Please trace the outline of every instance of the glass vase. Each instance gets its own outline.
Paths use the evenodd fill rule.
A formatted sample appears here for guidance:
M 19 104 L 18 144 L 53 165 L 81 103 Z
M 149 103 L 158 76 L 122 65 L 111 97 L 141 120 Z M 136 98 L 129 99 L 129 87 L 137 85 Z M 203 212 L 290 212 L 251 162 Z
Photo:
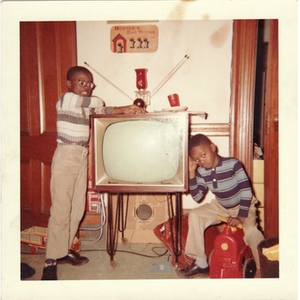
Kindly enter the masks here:
M 138 68 L 140 69 L 135 69 L 136 75 L 136 86 L 138 90 L 143 90 L 147 89 L 148 85 L 147 78 L 147 73 L 148 69 L 142 68 Z

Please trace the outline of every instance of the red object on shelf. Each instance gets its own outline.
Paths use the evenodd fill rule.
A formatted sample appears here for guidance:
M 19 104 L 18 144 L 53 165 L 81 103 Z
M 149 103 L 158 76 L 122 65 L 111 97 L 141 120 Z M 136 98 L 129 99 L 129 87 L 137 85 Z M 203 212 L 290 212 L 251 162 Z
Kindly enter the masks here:
M 168 94 L 168 99 L 171 107 L 181 106 L 180 105 L 179 95 L 177 94 L 170 94 L 169 96 Z
M 250 247 L 246 245 L 243 239 L 244 234 L 243 230 L 238 228 L 227 225 L 224 229 L 215 239 L 214 244 L 214 248 L 211 254 L 210 259 L 210 278 L 254 278 L 256 270 L 256 266 L 254 261 Z
M 135 69 L 136 75 L 136 85 L 137 89 L 142 90 L 140 89 L 144 90 L 147 89 L 148 85 L 147 78 L 147 73 L 148 69 L 142 68 L 138 69 Z

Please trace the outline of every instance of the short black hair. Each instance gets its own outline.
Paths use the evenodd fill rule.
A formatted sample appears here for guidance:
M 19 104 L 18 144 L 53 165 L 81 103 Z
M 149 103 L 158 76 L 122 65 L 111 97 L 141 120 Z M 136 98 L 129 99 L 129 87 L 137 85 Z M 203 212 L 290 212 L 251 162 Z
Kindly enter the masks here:
M 71 68 L 70 68 L 67 73 L 67 80 L 71 80 L 74 74 L 78 72 L 83 72 L 87 74 L 90 74 L 92 77 L 92 73 L 86 68 L 81 66 L 75 66 Z
M 212 143 L 210 139 L 206 136 L 202 134 L 198 134 L 190 138 L 189 143 L 189 152 L 195 147 L 197 146 L 204 145 L 210 146 Z

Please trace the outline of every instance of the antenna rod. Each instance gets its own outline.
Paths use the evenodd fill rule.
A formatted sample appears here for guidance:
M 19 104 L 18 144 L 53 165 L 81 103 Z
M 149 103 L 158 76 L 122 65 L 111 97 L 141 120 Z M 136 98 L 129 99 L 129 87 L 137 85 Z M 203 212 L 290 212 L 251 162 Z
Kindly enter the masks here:
M 87 63 L 88 62 L 84 62 L 84 64 L 88 66 L 90 68 L 101 77 L 115 88 L 125 96 L 128 98 L 132 101 L 134 99 L 131 97 L 123 91 L 113 83 L 104 76 L 101 74 Z
M 156 94 L 169 79 L 174 75 L 185 62 L 190 57 L 187 55 L 185 55 L 183 59 L 174 67 L 162 81 L 154 90 L 152 93 L 152 97 Z

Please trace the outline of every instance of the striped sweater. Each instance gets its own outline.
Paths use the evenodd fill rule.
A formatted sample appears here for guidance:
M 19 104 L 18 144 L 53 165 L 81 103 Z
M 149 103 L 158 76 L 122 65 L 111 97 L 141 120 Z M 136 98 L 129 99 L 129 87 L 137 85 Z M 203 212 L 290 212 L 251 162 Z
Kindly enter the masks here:
M 94 113 L 98 114 L 111 113 L 112 109 L 111 107 L 104 108 L 104 102 L 99 98 L 94 96 L 88 97 L 83 97 L 75 94 L 71 92 L 68 92 L 61 95 L 56 105 L 57 115 L 57 142 L 61 144 L 62 143 L 71 144 L 69 143 L 82 144 L 87 144 L 89 140 L 90 130 L 90 115 Z
M 240 205 L 238 216 L 243 217 L 247 217 L 253 194 L 252 193 L 251 185 L 241 162 L 235 158 L 226 158 L 219 156 L 219 161 L 217 167 L 210 169 L 206 169 L 202 167 L 198 167 L 195 178 L 190 179 L 190 189 L 191 195 L 196 202 L 200 201 L 204 196 L 208 188 L 213 193 L 221 205 L 228 209 Z

